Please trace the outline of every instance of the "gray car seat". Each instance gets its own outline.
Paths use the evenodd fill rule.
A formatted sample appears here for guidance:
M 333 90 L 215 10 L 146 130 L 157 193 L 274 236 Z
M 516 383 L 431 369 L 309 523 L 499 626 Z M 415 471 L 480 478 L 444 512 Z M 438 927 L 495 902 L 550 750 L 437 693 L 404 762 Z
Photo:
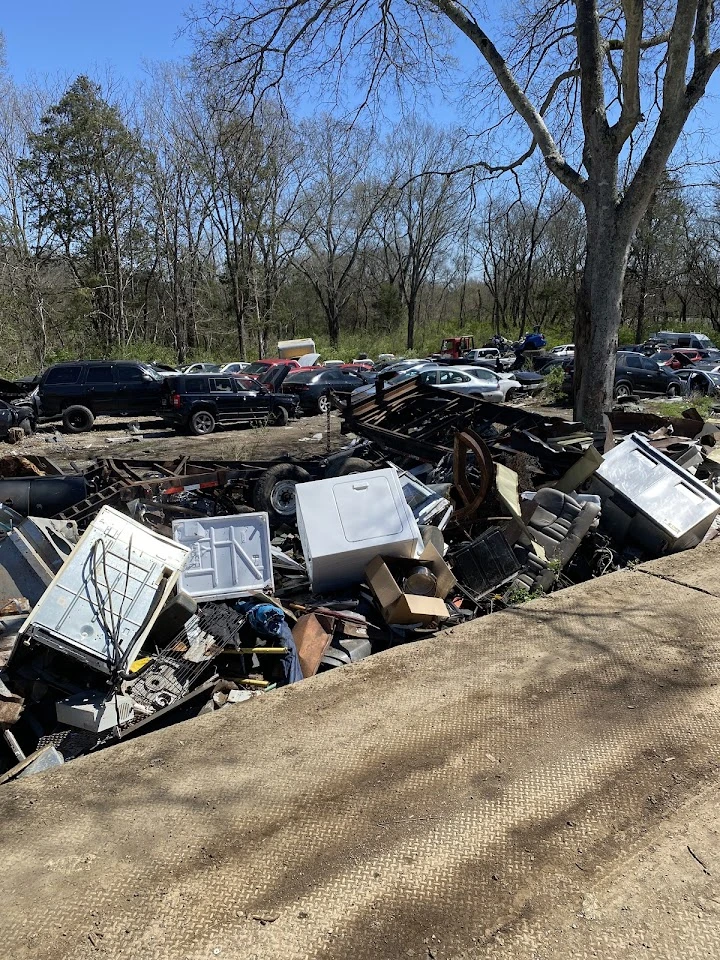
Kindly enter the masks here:
M 551 588 L 555 579 L 559 563 L 559 569 L 564 568 L 576 551 L 582 539 L 597 523 L 601 508 L 598 502 L 579 502 L 570 495 L 552 488 L 542 488 L 531 501 L 523 502 L 524 531 L 518 525 L 518 536 L 514 546 L 514 552 L 523 569 L 512 585 L 524 585 L 529 591 L 539 586 L 544 592 Z M 546 559 L 539 558 L 533 549 L 530 537 L 545 550 Z

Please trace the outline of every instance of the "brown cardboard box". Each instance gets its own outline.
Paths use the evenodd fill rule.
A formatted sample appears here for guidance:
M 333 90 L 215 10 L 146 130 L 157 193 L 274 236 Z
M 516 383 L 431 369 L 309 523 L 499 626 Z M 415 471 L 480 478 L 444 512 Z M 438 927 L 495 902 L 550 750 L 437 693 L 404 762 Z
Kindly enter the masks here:
M 455 584 L 456 580 L 450 569 L 434 547 L 430 543 L 417 560 L 400 560 L 390 557 L 389 562 L 397 572 L 421 564 L 428 567 L 437 580 L 436 597 L 417 596 L 404 593 L 385 559 L 380 556 L 373 559 L 367 566 L 365 571 L 368 584 L 381 608 L 385 621 L 390 624 L 406 624 L 446 619 L 448 614 L 444 599 Z

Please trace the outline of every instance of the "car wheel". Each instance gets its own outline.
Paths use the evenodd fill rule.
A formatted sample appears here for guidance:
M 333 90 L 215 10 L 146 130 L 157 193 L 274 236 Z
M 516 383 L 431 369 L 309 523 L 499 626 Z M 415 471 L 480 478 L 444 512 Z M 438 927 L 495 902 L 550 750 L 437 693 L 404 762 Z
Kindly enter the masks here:
M 253 498 L 253 503 L 256 510 L 267 512 L 272 525 L 277 526 L 283 523 L 294 522 L 296 514 L 295 485 L 310 480 L 310 474 L 305 469 L 294 464 L 276 464 L 265 472 L 256 483 Z
M 507 391 L 504 398 L 504 402 L 510 402 L 517 398 L 517 390 L 513 388 Z
M 364 459 L 359 457 L 349 457 L 342 466 L 337 475 L 342 476 L 366 472 L 376 469 L 375 465 Z
M 24 418 L 19 424 L 19 428 L 23 430 L 25 436 L 30 436 L 34 433 L 32 421 L 28 418 Z
M 326 414 L 330 410 L 331 406 L 331 401 L 329 395 L 321 395 L 317 401 L 317 410 L 319 414 Z
M 273 414 L 272 423 L 276 426 L 286 426 L 289 420 L 289 412 L 285 406 L 278 406 Z
M 672 384 L 667 388 L 666 395 L 668 397 L 677 397 L 681 396 L 682 392 L 680 387 L 676 384 Z
M 75 434 L 90 431 L 93 426 L 95 417 L 91 410 L 81 405 L 74 405 L 67 408 L 63 414 L 63 425 L 65 430 L 69 433 Z
M 621 383 L 616 385 L 614 392 L 614 396 L 616 400 L 627 398 L 632 396 L 632 388 L 630 384 L 626 383 Z
M 211 412 L 207 410 L 199 410 L 192 414 L 189 423 L 191 433 L 196 436 L 200 436 L 209 434 L 214 431 L 216 424 L 215 418 Z

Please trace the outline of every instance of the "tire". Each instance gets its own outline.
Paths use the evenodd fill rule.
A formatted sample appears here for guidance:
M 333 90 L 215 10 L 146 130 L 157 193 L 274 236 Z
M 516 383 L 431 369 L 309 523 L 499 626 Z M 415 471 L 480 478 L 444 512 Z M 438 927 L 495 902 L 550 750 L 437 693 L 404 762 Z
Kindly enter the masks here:
M 91 410 L 84 406 L 80 405 L 74 405 L 65 409 L 63 413 L 63 425 L 66 432 L 76 434 L 88 431 L 92 429 L 95 418 Z
M 201 409 L 192 414 L 189 421 L 189 428 L 191 433 L 195 436 L 201 436 L 208 435 L 215 430 L 216 422 L 215 418 L 212 412 L 206 409 Z
M 614 393 L 614 398 L 617 400 L 631 397 L 633 392 L 630 383 L 622 382 L 615 386 Z
M 253 503 L 256 510 L 268 513 L 271 525 L 277 526 L 283 523 L 294 523 L 296 514 L 295 493 L 295 485 L 310 480 L 310 474 L 301 467 L 293 464 L 276 464 L 268 469 L 256 483 L 253 498 Z
M 677 384 L 671 384 L 668 388 L 665 395 L 669 398 L 674 397 L 678 397 L 682 395 L 682 392 L 680 388 Z
M 517 390 L 513 388 L 509 390 L 506 394 L 504 398 L 504 402 L 509 402 L 516 399 L 518 394 Z
M 329 396 L 324 394 L 318 397 L 316 405 L 318 414 L 326 414 L 330 410 L 331 406 L 331 400 Z
M 286 407 L 280 406 L 276 408 L 271 421 L 274 426 L 285 426 L 289 421 L 289 412 Z
M 34 433 L 32 421 L 28 418 L 24 418 L 19 424 L 19 428 L 23 430 L 25 436 L 30 436 Z
M 374 465 L 367 460 L 357 457 L 349 457 L 338 472 L 337 476 L 343 476 L 347 475 L 367 472 L 376 469 Z

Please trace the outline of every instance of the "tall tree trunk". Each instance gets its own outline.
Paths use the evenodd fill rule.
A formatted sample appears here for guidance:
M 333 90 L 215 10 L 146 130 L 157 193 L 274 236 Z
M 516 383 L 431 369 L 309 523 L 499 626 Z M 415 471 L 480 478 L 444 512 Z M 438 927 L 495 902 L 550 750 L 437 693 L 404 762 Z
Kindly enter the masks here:
M 594 208 L 586 210 L 587 222 L 587 245 L 585 266 L 576 304 L 575 331 L 574 410 L 576 419 L 583 421 L 589 430 L 603 430 L 603 414 L 612 409 L 615 367 L 614 357 L 621 318 L 622 293 L 631 237 L 629 230 L 619 224 L 614 199 L 605 195 Z
M 415 327 L 416 320 L 417 306 L 415 294 L 411 294 L 407 301 L 407 349 L 413 349 L 414 345 Z
M 234 261 L 231 269 L 232 305 L 235 316 L 238 347 L 241 358 L 245 358 L 246 342 L 245 315 L 245 304 L 247 299 L 245 286 L 238 276 L 240 267 L 237 261 Z
M 340 311 L 334 297 L 331 296 L 328 300 L 326 308 L 326 315 L 329 340 L 332 347 L 338 347 L 340 331 Z
M 649 250 L 644 250 L 643 255 L 642 268 L 641 272 L 639 290 L 638 302 L 636 314 L 635 339 L 636 344 L 642 343 L 644 339 L 644 328 L 646 297 L 648 292 L 649 270 Z

